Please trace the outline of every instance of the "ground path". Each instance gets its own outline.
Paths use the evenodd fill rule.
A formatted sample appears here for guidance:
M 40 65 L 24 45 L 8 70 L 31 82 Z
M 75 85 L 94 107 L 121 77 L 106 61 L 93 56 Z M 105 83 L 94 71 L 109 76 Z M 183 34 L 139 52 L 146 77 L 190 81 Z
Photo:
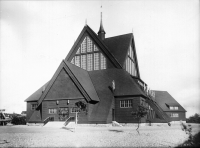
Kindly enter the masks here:
M 75 130 L 67 127 L 63 128 L 54 128 L 37 126 L 18 125 L 20 126 L 0 126 L 0 147 L 174 147 L 184 142 L 189 137 L 181 129 L 180 125 L 172 125 L 171 127 L 167 126 L 144 126 L 140 127 L 140 134 L 138 134 L 136 130 L 137 126 L 112 127 L 113 126 L 107 127 L 101 127 L 97 126 L 95 127 L 79 126 L 75 128 Z M 193 125 L 193 133 L 199 131 L 200 125 Z

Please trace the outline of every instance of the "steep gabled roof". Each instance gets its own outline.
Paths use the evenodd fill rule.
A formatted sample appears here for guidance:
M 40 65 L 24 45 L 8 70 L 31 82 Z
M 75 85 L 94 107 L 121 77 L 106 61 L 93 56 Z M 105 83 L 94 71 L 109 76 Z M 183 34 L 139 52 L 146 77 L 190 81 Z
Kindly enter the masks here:
M 36 91 L 30 96 L 25 100 L 25 102 L 34 101 L 40 100 L 38 99 L 40 98 L 42 94 L 49 82 L 49 81 L 46 83 Z
M 71 59 L 73 54 L 75 53 L 75 49 L 81 39 L 81 38 L 84 34 L 86 32 L 92 37 L 92 41 L 93 39 L 98 45 L 101 49 L 101 50 L 104 54 L 111 62 L 116 68 L 122 68 L 122 66 L 116 59 L 108 49 L 106 45 L 102 42 L 94 31 L 87 25 L 82 29 L 82 30 L 76 41 L 72 47 L 70 51 L 67 56 L 66 55 L 65 61 L 69 61 L 69 63 Z
M 131 44 L 132 43 L 133 50 L 135 58 L 137 71 L 138 73 L 138 77 L 140 77 L 139 68 L 138 64 L 136 51 L 135 47 L 134 38 L 132 33 L 128 33 L 130 34 L 126 34 L 112 37 L 108 38 L 107 38 L 104 40 L 103 41 L 108 48 L 109 50 L 114 56 L 120 64 L 121 65 L 123 66 L 124 64 L 128 53 L 129 47 Z
M 38 107 L 45 98 L 48 93 L 50 89 L 53 85 L 56 79 L 63 68 L 64 68 L 72 80 L 78 88 L 80 91 L 82 95 L 83 95 L 87 102 L 91 102 L 91 103 L 100 101 L 95 90 L 92 84 L 89 76 L 87 72 L 87 71 L 84 70 L 68 62 L 66 62 L 63 60 L 55 73 L 52 78 L 49 82 L 47 86 L 46 87 L 45 91 L 43 92 L 38 100 Z
M 173 97 L 166 91 L 155 91 L 155 99 L 157 103 L 162 109 L 164 111 L 179 111 L 186 112 L 186 111 Z M 178 106 L 178 110 L 170 110 L 169 107 L 170 106 Z
M 68 63 L 70 62 L 65 62 L 65 63 L 68 67 L 71 72 L 70 74 L 73 74 L 74 76 L 81 85 L 82 87 L 89 96 L 92 99 L 89 101 L 98 102 L 100 101 L 96 91 L 91 80 L 89 75 L 87 71 L 82 69 L 82 68 L 79 67 L 74 65 L 75 64 Z
M 108 38 L 104 38 L 106 39 L 104 40 L 103 41 L 108 48 L 109 50 L 115 57 L 121 65 L 123 65 L 126 58 L 127 53 L 131 42 L 132 37 L 132 33 L 128 33 L 130 34 L 126 34 L 112 37 Z

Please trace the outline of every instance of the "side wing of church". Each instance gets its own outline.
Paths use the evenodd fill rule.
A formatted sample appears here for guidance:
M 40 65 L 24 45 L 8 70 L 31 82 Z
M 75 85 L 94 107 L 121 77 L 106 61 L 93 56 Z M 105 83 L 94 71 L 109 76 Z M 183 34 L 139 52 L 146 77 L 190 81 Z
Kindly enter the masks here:
M 155 121 L 158 122 L 157 117 L 160 122 L 169 122 L 173 120 L 168 113 L 164 111 L 160 104 L 157 103 L 160 98 L 155 98 L 155 93 L 147 89 L 147 85 L 140 77 L 139 67 L 137 57 L 133 34 L 132 33 L 108 38 L 105 38 L 105 33 L 101 19 L 100 29 L 97 35 L 88 25 L 85 25 L 73 46 L 67 56 L 60 64 L 56 71 L 50 80 L 24 101 L 27 101 L 27 123 L 35 123 L 44 122 L 45 119 L 52 117 L 54 121 L 64 121 L 70 117 L 74 117 L 77 111 L 79 112 L 78 123 L 93 123 L 98 124 L 111 123 L 112 121 L 116 121 L 120 123 L 134 123 L 138 122 L 138 119 L 134 119 L 130 112 L 136 111 L 139 105 L 148 108 L 148 113 L 146 117 L 142 118 L 142 122 L 151 122 Z M 86 103 L 86 108 L 84 111 L 80 111 L 74 104 L 79 101 Z M 185 117 L 181 120 L 185 121 Z

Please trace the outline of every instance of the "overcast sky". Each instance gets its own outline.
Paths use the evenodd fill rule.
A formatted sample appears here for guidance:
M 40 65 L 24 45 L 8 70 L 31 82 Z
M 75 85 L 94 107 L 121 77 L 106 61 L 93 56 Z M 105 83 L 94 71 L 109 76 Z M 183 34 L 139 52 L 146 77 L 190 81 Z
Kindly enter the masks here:
M 26 103 L 23 101 L 27 98 L 46 82 L 50 80 L 60 63 L 66 56 L 83 28 L 87 18 L 87 23 L 97 34 L 100 23 L 101 3 L 103 14 L 103 25 L 106 32 L 106 37 L 110 37 L 133 32 L 135 43 L 141 79 L 149 85 L 151 89 L 168 91 L 187 111 L 187 118 L 195 113 L 200 113 L 200 67 L 199 32 L 199 0 L 191 0 L 137 0 L 135 1 L 0 1 L 0 109 L 6 109 L 6 112 L 15 112 L 20 113 L 26 109 Z

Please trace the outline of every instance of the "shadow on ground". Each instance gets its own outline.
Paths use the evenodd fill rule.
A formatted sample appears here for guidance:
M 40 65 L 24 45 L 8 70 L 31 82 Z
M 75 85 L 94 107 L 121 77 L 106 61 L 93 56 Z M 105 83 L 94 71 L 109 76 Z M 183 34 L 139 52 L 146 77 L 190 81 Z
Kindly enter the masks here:
M 121 130 L 110 130 L 108 131 L 119 133 L 120 132 L 124 132 Z
M 73 128 L 63 127 L 60 129 L 64 129 L 69 131 L 74 132 L 75 129 Z
M 189 139 L 183 143 L 177 146 L 177 148 L 180 147 L 200 147 L 200 140 L 199 142 L 200 136 L 200 132 L 199 132 L 193 136 L 192 139 Z

